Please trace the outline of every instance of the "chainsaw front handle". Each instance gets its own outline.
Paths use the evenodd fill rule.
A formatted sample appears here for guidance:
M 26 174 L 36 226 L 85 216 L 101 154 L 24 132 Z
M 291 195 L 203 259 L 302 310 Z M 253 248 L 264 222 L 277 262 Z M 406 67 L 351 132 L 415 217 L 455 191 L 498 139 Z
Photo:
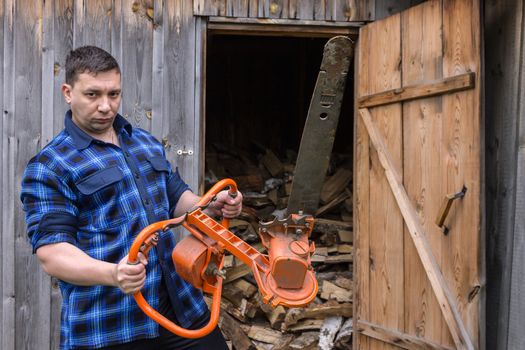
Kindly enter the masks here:
M 203 337 L 209 334 L 216 328 L 219 319 L 221 294 L 222 290 L 223 278 L 217 275 L 217 280 L 213 291 L 210 320 L 206 326 L 196 330 L 188 330 L 177 325 L 169 320 L 152 308 L 143 296 L 141 291 L 136 292 L 133 296 L 138 305 L 145 314 L 167 330 L 181 337 L 194 339 Z M 146 257 L 150 249 L 158 243 L 158 231 L 166 231 L 175 226 L 182 224 L 186 219 L 186 214 L 182 216 L 168 220 L 153 223 L 142 230 L 135 239 L 131 247 L 128 257 L 128 264 L 139 264 L 138 253 L 142 252 Z M 215 184 L 196 204 L 192 211 L 208 205 L 218 193 L 227 187 L 230 187 L 229 194 L 233 197 L 237 195 L 237 187 L 235 182 L 230 179 L 224 179 Z M 229 219 L 223 219 L 221 224 L 228 229 L 229 226 Z M 199 233 L 191 232 L 195 235 L 200 235 Z M 219 270 L 223 267 L 219 265 Z

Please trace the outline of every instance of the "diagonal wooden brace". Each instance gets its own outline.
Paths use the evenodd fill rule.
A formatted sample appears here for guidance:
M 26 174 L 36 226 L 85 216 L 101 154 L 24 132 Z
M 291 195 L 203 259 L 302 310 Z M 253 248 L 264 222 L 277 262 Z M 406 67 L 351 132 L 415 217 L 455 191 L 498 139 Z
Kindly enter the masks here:
M 383 139 L 373 122 L 370 112 L 367 108 L 360 108 L 359 112 L 369 135 L 371 141 L 378 154 L 380 162 L 385 171 L 386 176 L 392 191 L 397 202 L 410 234 L 439 304 L 444 318 L 448 326 L 457 349 L 475 350 L 473 344 L 460 315 L 454 299 L 447 286 L 439 266 L 432 252 L 424 230 L 419 217 L 410 200 L 399 175 L 395 168 L 394 164 Z

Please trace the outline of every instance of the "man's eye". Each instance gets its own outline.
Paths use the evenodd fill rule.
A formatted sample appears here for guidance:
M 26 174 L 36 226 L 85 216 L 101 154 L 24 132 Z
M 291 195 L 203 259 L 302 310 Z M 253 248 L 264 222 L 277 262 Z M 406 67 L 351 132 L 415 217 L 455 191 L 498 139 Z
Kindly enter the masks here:
M 92 92 L 89 92 L 84 94 L 88 97 L 95 97 L 96 95 L 96 94 Z
M 112 92 L 111 94 L 110 92 L 110 97 L 118 97 L 120 94 L 120 92 Z

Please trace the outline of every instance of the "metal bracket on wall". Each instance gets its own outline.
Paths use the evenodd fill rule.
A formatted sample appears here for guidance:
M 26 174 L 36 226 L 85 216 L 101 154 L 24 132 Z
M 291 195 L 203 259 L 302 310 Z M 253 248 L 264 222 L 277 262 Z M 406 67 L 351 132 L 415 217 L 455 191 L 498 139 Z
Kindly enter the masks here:
M 465 196 L 467 189 L 464 185 L 461 191 L 453 194 L 446 195 L 439 211 L 436 221 L 437 226 L 442 230 L 445 235 L 447 235 L 449 231 L 448 227 L 444 225 L 445 220 L 449 213 L 454 200 L 462 198 Z
M 180 149 L 176 151 L 177 155 L 182 156 L 187 156 L 185 155 L 189 156 L 193 155 L 193 150 Z

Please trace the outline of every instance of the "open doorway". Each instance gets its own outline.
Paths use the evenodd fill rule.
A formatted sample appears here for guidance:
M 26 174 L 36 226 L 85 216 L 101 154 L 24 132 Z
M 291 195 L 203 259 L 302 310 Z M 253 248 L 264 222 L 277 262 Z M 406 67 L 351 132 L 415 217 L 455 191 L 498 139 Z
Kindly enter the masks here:
M 244 195 L 244 209 L 240 219 L 231 221 L 231 230 L 245 241 L 261 249 L 257 232 L 258 222 L 273 217 L 275 212 L 286 208 L 302 134 L 322 58 L 324 45 L 330 37 L 262 36 L 240 35 L 222 32 L 208 34 L 206 51 L 205 152 L 205 189 L 210 187 L 220 178 L 233 178 Z M 312 259 L 320 287 L 318 302 L 320 307 L 334 303 L 340 304 L 339 308 L 331 306 L 335 315 L 340 315 L 344 323 L 351 316 L 352 246 L 352 192 L 353 120 L 353 74 L 349 74 L 343 101 L 336 137 L 325 184 L 329 184 L 322 192 L 320 207 L 316 217 L 319 223 L 311 236 L 318 248 Z M 301 328 L 301 323 L 287 324 L 285 320 L 287 310 L 267 309 L 257 300 L 256 293 L 252 296 L 234 294 L 230 299 L 226 290 L 224 297 L 233 307 L 244 311 L 241 317 L 236 310 L 233 315 L 241 325 L 256 324 L 269 331 L 286 330 L 294 333 L 291 342 L 307 331 L 319 330 L 323 320 L 318 319 Z M 350 335 L 342 332 L 338 344 L 343 348 L 348 348 Z M 247 271 L 240 279 L 256 285 Z M 235 258 L 229 266 L 235 270 Z M 248 311 L 252 305 L 255 311 Z

